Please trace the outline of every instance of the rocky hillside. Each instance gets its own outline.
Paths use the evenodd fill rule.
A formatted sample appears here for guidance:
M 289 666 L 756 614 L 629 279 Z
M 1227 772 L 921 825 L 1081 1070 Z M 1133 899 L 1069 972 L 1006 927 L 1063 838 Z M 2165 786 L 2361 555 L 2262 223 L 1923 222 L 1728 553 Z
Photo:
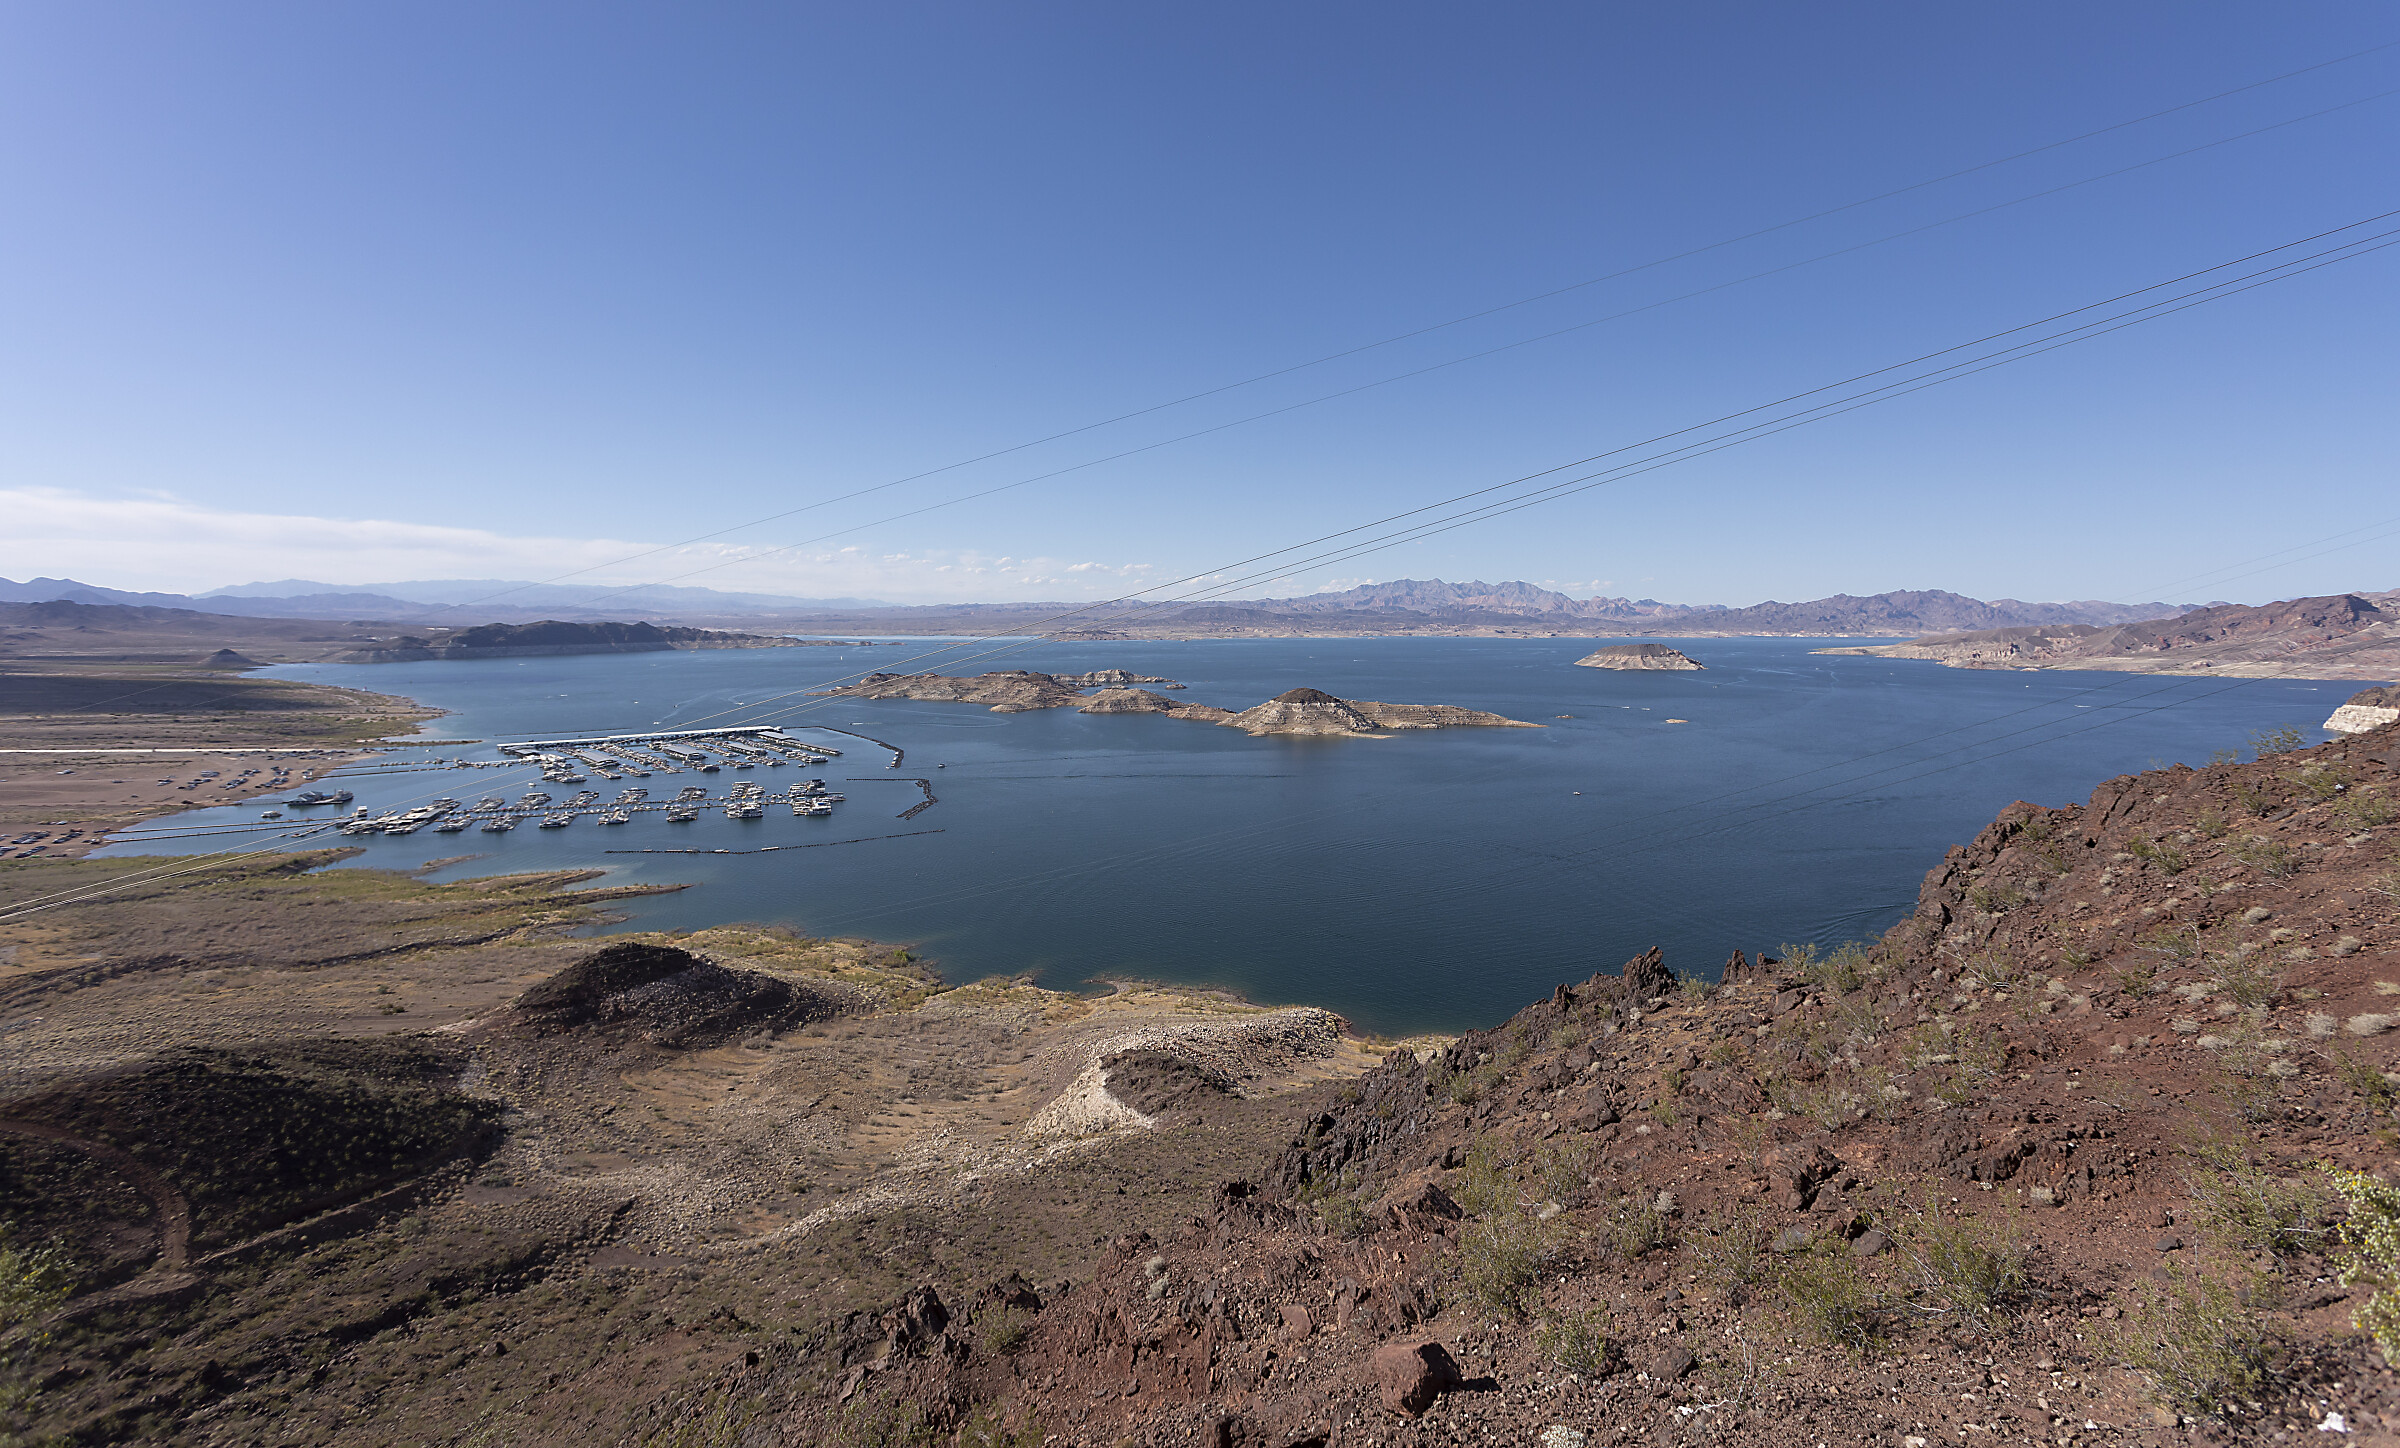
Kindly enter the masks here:
M 2303 598 L 2259 606 L 2221 605 L 2193 610 L 2176 617 L 2104 628 L 2075 625 L 2011 628 L 1932 635 L 1901 644 L 1824 651 L 1931 660 L 1962 668 L 2075 668 L 2164 673 L 2329 678 L 2390 678 L 2400 675 L 2400 592 Z
M 2384 729 L 2300 752 L 2111 779 L 2082 806 L 2015 805 L 1927 874 L 1913 915 L 1878 941 L 1827 952 L 1789 947 L 1729 961 L 1719 982 L 1677 974 L 1654 952 L 1430 1052 L 1402 1051 L 1337 1093 L 1291 1144 L 1175 1231 L 1118 1238 L 1081 1283 L 931 1282 L 887 1311 L 840 1316 L 789 1347 L 730 1367 L 708 1396 L 661 1405 L 660 1431 L 691 1433 L 742 1406 L 744 1443 L 1449 1444 L 2094 1442 L 2393 1441 L 2400 1433 L 2400 1378 L 2351 1326 L 2376 1288 L 2343 1283 L 2337 1167 L 2362 1202 L 2400 1169 L 2400 730 Z

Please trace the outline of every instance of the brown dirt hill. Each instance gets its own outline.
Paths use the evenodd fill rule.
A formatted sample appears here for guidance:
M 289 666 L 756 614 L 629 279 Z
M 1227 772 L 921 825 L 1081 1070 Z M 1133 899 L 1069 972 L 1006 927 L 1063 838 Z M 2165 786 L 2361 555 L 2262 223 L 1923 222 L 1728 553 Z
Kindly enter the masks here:
M 1406 1050 L 1336 1094 L 1281 1156 L 1175 1232 L 1118 1239 L 1088 1282 L 1040 1295 L 1014 1282 L 933 1284 L 889 1312 L 841 1317 L 783 1351 L 730 1368 L 707 1395 L 660 1405 L 662 1433 L 749 1414 L 746 1442 L 1354 1445 L 1683 1443 L 2268 1442 L 2344 1429 L 2369 1442 L 2400 1438 L 2400 1379 L 2349 1327 L 2370 1289 L 2336 1282 L 2324 1164 L 2398 1176 L 2400 730 L 2384 729 L 2293 754 L 2109 780 L 2082 806 L 2015 805 L 1927 874 L 1913 915 L 1870 946 L 1734 958 L 1719 985 L 1676 978 L 1654 952 L 1424 1055 Z
M 609 946 L 524 991 L 511 1014 L 494 1028 L 534 1037 L 589 1030 L 608 1038 L 637 1038 L 672 1049 L 704 1046 L 760 1032 L 775 1032 L 860 1011 L 867 1004 L 857 996 L 820 983 L 795 981 L 724 966 L 673 947 L 636 943 Z

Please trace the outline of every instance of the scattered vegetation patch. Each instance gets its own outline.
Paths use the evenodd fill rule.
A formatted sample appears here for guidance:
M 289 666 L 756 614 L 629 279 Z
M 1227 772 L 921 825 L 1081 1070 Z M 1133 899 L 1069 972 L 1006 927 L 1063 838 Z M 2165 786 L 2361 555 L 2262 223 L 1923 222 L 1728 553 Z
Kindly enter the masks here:
M 1821 1343 L 1863 1353 L 1877 1346 L 1881 1301 L 1846 1247 L 1834 1243 L 1825 1250 L 1809 1253 L 1785 1265 L 1776 1282 L 1787 1311 L 1796 1326 L 1807 1336 Z
M 2236 1285 L 2205 1274 L 2186 1274 L 2168 1266 L 2163 1281 L 2145 1290 L 2109 1340 L 2116 1356 L 2150 1381 L 2154 1395 L 2162 1405 L 2187 1413 L 2214 1414 L 2257 1395 L 2265 1381 L 2279 1343 Z
M 2023 1297 L 2027 1286 L 2025 1238 L 2020 1222 L 1946 1212 L 1939 1195 L 1929 1191 L 1921 1207 L 1897 1215 L 1892 1224 L 1912 1286 L 1912 1306 L 1979 1333 L 1991 1332 L 2000 1317 Z
M 2376 1290 L 2354 1317 L 2354 1326 L 2372 1336 L 2387 1360 L 2400 1358 L 2400 1188 L 2368 1173 L 2339 1171 L 2331 1174 L 2333 1189 L 2349 1207 L 2348 1217 L 2341 1226 L 2337 1281 L 2344 1286 L 2369 1285 Z
M 423 1172 L 451 1158 L 479 1152 L 497 1139 L 499 1104 L 462 1095 L 452 1089 L 464 1052 L 424 1040 L 330 1040 L 255 1050 L 192 1049 L 112 1075 L 90 1078 L 12 1103 L 11 1115 L 126 1151 L 155 1170 L 191 1202 L 197 1245 L 232 1241 Z M 15 1215 L 18 1203 L 0 1200 L 0 1214 Z M 42 1183 L 18 1181 L 12 1189 L 40 1189 Z

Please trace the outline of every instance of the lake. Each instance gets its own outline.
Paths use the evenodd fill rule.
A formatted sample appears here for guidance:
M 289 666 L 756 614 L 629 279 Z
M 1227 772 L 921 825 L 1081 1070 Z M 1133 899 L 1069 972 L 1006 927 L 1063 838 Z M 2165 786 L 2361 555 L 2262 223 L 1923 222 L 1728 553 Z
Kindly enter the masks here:
M 844 750 L 831 766 L 589 783 L 608 797 L 627 784 L 674 787 L 818 773 L 849 798 L 832 820 L 637 817 L 629 826 L 310 841 L 365 844 L 364 865 L 414 867 L 431 858 L 481 851 L 435 877 L 597 866 L 619 881 L 692 881 L 696 889 L 624 902 L 630 930 L 758 921 L 910 945 L 955 980 L 1023 973 L 1060 988 L 1123 975 L 1225 987 L 1258 1001 L 1318 1003 L 1387 1034 L 1489 1025 L 1551 988 L 1660 945 L 1672 967 L 1713 974 L 1731 950 L 1872 937 L 1908 913 L 1923 874 L 2012 800 L 2079 801 L 2108 776 L 2239 747 L 2254 732 L 2293 723 L 2309 735 L 2356 684 L 1950 669 L 1915 661 L 1812 655 L 1827 639 L 1671 639 L 1707 671 L 1634 674 L 1570 666 L 1603 639 L 1370 638 L 1048 644 L 968 665 L 929 659 L 910 671 L 1129 669 L 1186 683 L 1172 698 L 1240 709 L 1302 684 L 1348 698 L 1467 705 L 1547 727 L 1421 731 L 1380 738 L 1265 738 L 1155 715 L 993 714 L 973 705 L 907 701 L 759 701 L 860 668 L 898 667 L 931 645 L 691 652 L 364 666 L 283 666 L 266 673 L 406 695 L 450 711 L 427 735 L 488 742 L 422 754 L 497 759 L 496 741 L 776 721 Z M 414 772 L 341 782 L 375 807 L 537 788 L 532 768 Z M 793 845 L 860 842 L 746 855 L 623 854 L 634 847 Z M 227 849 L 223 837 L 112 847 L 116 855 Z M 801 731 L 811 723 L 858 731 L 906 749 L 906 768 L 863 740 Z M 257 821 L 256 805 L 191 812 L 177 822 Z M 940 803 L 904 822 L 895 816 L 924 797 L 911 777 L 929 778 Z

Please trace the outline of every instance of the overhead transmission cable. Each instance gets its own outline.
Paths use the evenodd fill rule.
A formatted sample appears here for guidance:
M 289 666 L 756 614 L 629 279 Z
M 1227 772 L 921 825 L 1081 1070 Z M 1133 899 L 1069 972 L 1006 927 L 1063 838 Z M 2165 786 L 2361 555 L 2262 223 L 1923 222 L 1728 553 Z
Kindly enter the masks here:
M 1368 522 L 1110 599 L 1081 605 L 903 659 L 902 665 L 955 654 L 975 644 L 1005 639 L 1226 574 L 1271 559 L 1285 559 L 1272 567 L 1148 606 L 1153 610 L 1256 585 L 1260 578 L 1350 558 L 1466 525 L 1829 417 L 2147 321 L 2390 245 L 2400 229 L 2373 234 L 2101 318 L 1876 386 L 1856 394 L 1810 404 L 1789 415 L 1746 424 L 1725 435 L 1676 444 L 1657 457 L 1641 458 L 1518 493 L 1527 483 L 1789 406 L 2074 318 L 2400 216 L 2392 210 L 2238 258 L 1735 412 L 1411 508 Z M 853 680 L 868 671 L 859 671 L 684 722 L 693 726 Z M 1289 555 L 1339 539 L 1353 540 L 1325 553 L 1293 561 Z M 1397 523 L 1402 527 L 1363 541 L 1356 536 Z M 1471 505 L 1440 517 L 1426 517 L 1463 504 Z
M 719 538 L 740 531 L 1147 416 L 1598 286 L 1818 221 L 2374 55 L 2400 46 L 2397 41 L 2383 43 L 1887 190 L 1640 263 L 1237 379 L 1157 403 L 768 515 L 672 543 L 440 607 L 469 608 L 532 587 L 549 585 Z M 2330 112 L 2320 111 L 2261 129 L 2269 130 Z M 2209 145 L 2224 144 L 2259 132 L 2246 132 Z
M 586 607 L 647 589 L 675 585 L 719 570 L 748 564 L 1047 481 L 1372 391 L 1572 334 L 1871 249 L 2374 101 L 2400 94 L 2400 90 L 2387 90 L 2285 120 L 2071 181 L 1729 280 L 1314 396 L 1133 447 L 965 493 L 803 539 L 727 557 L 652 581 L 605 590 L 586 602 Z M 666 545 L 653 553 L 685 545 Z

